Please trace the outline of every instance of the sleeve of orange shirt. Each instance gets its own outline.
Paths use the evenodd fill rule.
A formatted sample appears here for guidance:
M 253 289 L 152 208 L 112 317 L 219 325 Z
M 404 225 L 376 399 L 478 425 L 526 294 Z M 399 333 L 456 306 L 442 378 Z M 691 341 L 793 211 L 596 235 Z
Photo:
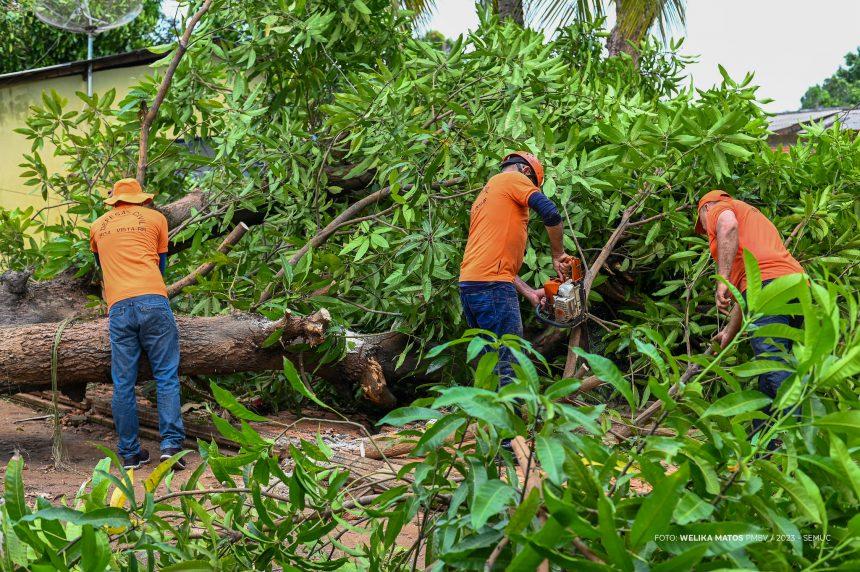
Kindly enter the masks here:
M 98 253 L 98 249 L 97 242 L 95 239 L 95 232 L 94 228 L 90 228 L 90 247 L 92 252 L 97 253 Z
M 169 242 L 167 220 L 162 214 L 159 219 L 158 249 L 158 254 L 163 254 L 168 252 L 168 246 Z
M 515 184 L 510 186 L 508 193 L 511 198 L 520 206 L 527 207 L 529 198 L 533 194 L 539 190 L 524 176 L 521 177 L 519 177 Z
M 713 238 L 716 234 L 718 220 L 721 214 L 727 210 L 731 209 L 730 205 L 725 202 L 719 202 L 708 208 L 707 216 L 707 231 L 709 238 Z

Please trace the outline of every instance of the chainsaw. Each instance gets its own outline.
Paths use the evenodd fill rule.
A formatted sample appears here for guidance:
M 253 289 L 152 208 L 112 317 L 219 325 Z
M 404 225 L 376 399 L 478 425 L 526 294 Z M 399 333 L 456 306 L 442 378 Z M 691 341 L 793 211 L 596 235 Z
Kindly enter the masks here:
M 544 284 L 545 296 L 544 302 L 535 306 L 535 315 L 541 321 L 547 324 L 562 328 L 570 328 L 580 325 L 585 319 L 587 315 L 583 279 L 582 265 L 580 259 L 573 259 L 570 268 L 570 277 L 563 281 L 557 278 L 551 279 Z

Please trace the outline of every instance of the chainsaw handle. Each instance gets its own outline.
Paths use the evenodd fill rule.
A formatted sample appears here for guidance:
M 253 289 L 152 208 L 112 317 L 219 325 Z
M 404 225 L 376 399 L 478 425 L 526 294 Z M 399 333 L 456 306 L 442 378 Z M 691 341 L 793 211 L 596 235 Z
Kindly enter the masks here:
M 540 303 L 535 308 L 535 316 L 541 321 L 549 325 L 565 329 L 577 326 L 581 324 L 583 320 L 578 321 L 569 323 L 561 323 L 551 319 L 547 317 L 540 313 Z

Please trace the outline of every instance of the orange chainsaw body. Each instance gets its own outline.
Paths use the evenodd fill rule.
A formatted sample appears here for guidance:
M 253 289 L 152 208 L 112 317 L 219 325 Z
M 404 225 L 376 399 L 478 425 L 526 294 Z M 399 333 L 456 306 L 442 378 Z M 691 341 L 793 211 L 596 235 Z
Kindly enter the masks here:
M 544 322 L 561 327 L 573 327 L 583 322 L 586 316 L 583 283 L 583 275 L 581 261 L 577 259 L 573 259 L 570 266 L 570 278 L 563 281 L 557 278 L 550 279 L 544 285 L 546 299 L 545 303 L 536 307 L 536 315 Z

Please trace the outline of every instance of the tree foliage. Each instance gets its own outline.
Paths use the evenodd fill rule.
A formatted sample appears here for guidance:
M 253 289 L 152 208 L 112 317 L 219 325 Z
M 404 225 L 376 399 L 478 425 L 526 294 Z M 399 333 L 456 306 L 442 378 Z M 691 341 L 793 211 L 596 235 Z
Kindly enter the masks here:
M 129 497 L 128 522 L 110 533 L 84 515 L 108 508 L 107 489 L 128 487 L 124 477 L 93 476 L 74 508 L 83 515 L 55 510 L 32 517 L 15 497 L 19 481 L 14 462 L 7 471 L 4 541 L 28 544 L 26 557 L 67 567 L 77 562 L 75 546 L 123 545 L 111 556 L 114 566 L 128 566 L 136 552 L 163 567 L 181 561 L 240 568 L 350 566 L 326 556 L 335 547 L 366 569 L 413 568 L 422 549 L 434 567 L 481 569 L 497 548 L 498 569 L 532 570 L 545 558 L 559 569 L 662 569 L 735 568 L 850 567 L 857 559 L 857 447 L 858 302 L 860 140 L 848 132 L 811 126 L 788 153 L 767 147 L 767 122 L 749 77 L 694 94 L 680 87 L 684 59 L 647 42 L 635 71 L 624 58 L 603 58 L 601 34 L 585 24 L 568 27 L 551 39 L 483 12 L 480 28 L 446 47 L 411 36 L 411 17 L 385 0 L 284 2 L 217 2 L 197 30 L 151 133 L 147 185 L 165 203 L 200 188 L 212 201 L 175 230 L 173 238 L 192 246 L 172 256 L 167 278 L 177 278 L 212 258 L 218 269 L 176 301 L 180 311 L 203 315 L 256 307 L 264 290 L 276 285 L 259 310 L 272 316 L 327 307 L 337 322 L 359 332 L 401 331 L 443 377 L 433 393 L 383 420 L 393 425 L 434 421 L 404 430 L 424 459 L 408 465 L 392 489 L 357 506 L 342 470 L 330 468 L 325 444 L 304 443 L 290 449 L 291 473 L 282 472 L 272 444 L 241 420 L 251 421 L 226 392 L 215 392 L 235 422 L 214 420 L 222 434 L 243 446 L 237 457 L 201 443 L 201 454 L 226 491 L 187 492 L 167 499 Z M 486 340 L 462 329 L 456 282 L 472 199 L 509 149 L 532 149 L 548 166 L 544 192 L 562 208 L 567 248 L 592 263 L 620 222 L 626 224 L 590 294 L 591 311 L 601 325 L 583 358 L 606 386 L 591 397 L 577 394 L 578 380 L 564 379 L 522 339 Z M 34 211 L 4 213 L 1 239 L 5 266 L 35 265 L 44 279 L 67 268 L 91 271 L 85 226 L 105 209 L 101 200 L 113 180 L 135 173 L 140 104 L 151 101 L 159 83 L 156 74 L 118 101 L 110 91 L 72 104 L 49 92 L 20 131 L 34 142 L 22 166 L 28 184 L 74 203 L 58 224 L 46 228 Z M 713 357 L 705 353 L 719 320 L 712 307 L 713 273 L 706 240 L 692 233 L 692 208 L 702 191 L 721 187 L 769 214 L 810 276 L 757 285 L 755 261 L 749 261 L 750 284 L 742 336 L 748 336 L 757 315 L 790 312 L 804 316 L 804 326 L 769 333 L 797 340 L 787 366 L 794 374 L 778 396 L 769 430 L 750 440 L 749 425 L 769 399 L 755 391 L 755 375 L 776 363 L 752 360 L 740 340 Z M 657 425 L 673 430 L 671 436 L 648 434 L 613 446 L 609 430 L 628 424 L 651 398 L 665 404 Z M 499 440 L 521 435 L 546 476 L 530 493 Z M 535 220 L 521 276 L 535 285 L 547 278 L 551 265 L 543 231 Z M 228 256 L 211 254 L 238 211 L 263 211 L 266 222 L 253 229 Z M 518 382 L 497 393 L 490 352 L 473 362 L 486 344 L 509 344 L 517 360 Z M 371 541 L 359 548 L 341 545 L 338 526 L 349 527 L 348 513 L 366 521 Z M 287 361 L 280 383 L 307 399 L 317 400 Z M 423 529 L 417 545 L 404 548 L 394 541 L 405 524 L 415 519 Z M 65 173 L 48 172 L 41 158 L 48 148 L 66 160 Z M 322 227 L 343 220 L 334 234 L 299 256 Z M 383 190 L 379 200 L 345 220 L 359 198 Z M 778 434 L 786 448 L 765 459 L 764 445 Z M 717 542 L 681 541 L 682 534 L 723 535 Z M 288 489 L 280 498 L 263 494 L 264 482 Z M 358 191 L 343 182 L 362 176 L 371 182 Z M 178 506 L 184 513 L 178 524 L 161 516 Z M 32 232 L 45 233 L 51 241 L 30 240 Z
M 32 0 L 5 0 L 0 18 L 0 74 L 87 59 L 87 37 L 83 34 L 76 34 L 47 25 L 36 18 L 31 7 Z M 167 41 L 170 31 L 167 23 L 162 17 L 160 0 L 144 0 L 142 13 L 128 25 L 97 35 L 94 45 L 95 57 L 122 53 L 130 50 L 144 48 Z
M 855 53 L 851 52 L 845 55 L 845 66 L 840 68 L 820 85 L 816 85 L 809 88 L 801 99 L 801 108 L 818 108 L 848 106 L 854 106 L 860 103 L 860 47 Z

